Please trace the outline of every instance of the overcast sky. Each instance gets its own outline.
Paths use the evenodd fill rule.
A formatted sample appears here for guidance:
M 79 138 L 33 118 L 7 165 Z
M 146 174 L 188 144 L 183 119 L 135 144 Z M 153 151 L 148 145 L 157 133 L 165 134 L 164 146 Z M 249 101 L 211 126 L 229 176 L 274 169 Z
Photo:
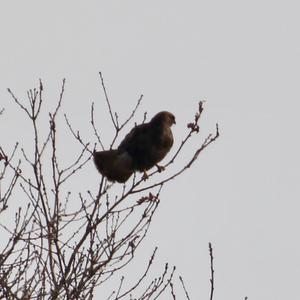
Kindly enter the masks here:
M 299 137 L 300 23 L 298 1 L 236 1 L 173 1 L 136 1 L 27 1 L 2 1 L 0 12 L 0 107 L 6 107 L 0 121 L 1 143 L 13 145 L 17 138 L 26 144 L 28 135 L 26 125 L 20 126 L 19 119 L 21 115 L 13 104 L 6 90 L 9 86 L 17 95 L 25 95 L 26 90 L 37 85 L 39 77 L 44 81 L 46 104 L 51 109 L 58 98 L 62 78 L 66 78 L 66 91 L 63 109 L 83 132 L 88 131 L 89 109 L 92 101 L 98 102 L 99 124 L 107 146 L 113 131 L 108 120 L 98 74 L 102 70 L 113 106 L 125 119 L 141 93 L 145 96 L 137 121 L 141 120 L 145 110 L 150 116 L 161 110 L 168 110 L 176 114 L 177 124 L 174 131 L 176 146 L 180 143 L 186 129 L 186 124 L 194 114 L 199 100 L 206 100 L 201 134 L 178 161 L 178 166 L 183 165 L 207 134 L 214 131 L 215 123 L 219 122 L 221 137 L 202 154 L 196 164 L 178 180 L 169 184 L 161 194 L 161 203 L 148 237 L 141 250 L 148 259 L 154 246 L 159 245 L 157 265 L 159 270 L 165 261 L 177 266 L 178 273 L 183 276 L 192 299 L 209 299 L 209 270 L 208 241 L 212 242 L 215 255 L 215 299 L 232 299 L 267 300 L 298 299 L 300 294 L 300 218 L 299 191 L 300 149 Z M 87 182 L 97 184 L 98 175 L 92 163 L 87 168 Z M 68 152 L 73 150 L 65 144 L 63 150 Z

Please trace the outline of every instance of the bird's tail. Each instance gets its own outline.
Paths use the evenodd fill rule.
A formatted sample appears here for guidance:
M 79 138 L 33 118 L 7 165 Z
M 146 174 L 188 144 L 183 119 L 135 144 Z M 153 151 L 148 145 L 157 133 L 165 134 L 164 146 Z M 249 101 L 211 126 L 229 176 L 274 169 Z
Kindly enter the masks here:
M 121 152 L 117 150 L 110 150 L 106 151 L 102 151 L 96 152 L 93 155 L 94 162 L 99 172 L 109 180 L 112 181 L 116 181 L 120 183 L 126 182 L 133 173 L 132 160 L 130 156 L 129 156 L 127 152 Z

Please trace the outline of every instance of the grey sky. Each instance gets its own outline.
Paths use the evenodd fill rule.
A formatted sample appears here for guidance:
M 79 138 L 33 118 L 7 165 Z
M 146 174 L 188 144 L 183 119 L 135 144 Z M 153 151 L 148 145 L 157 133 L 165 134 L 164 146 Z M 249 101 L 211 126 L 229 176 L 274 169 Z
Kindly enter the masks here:
M 206 100 L 204 117 L 202 121 L 202 137 L 213 131 L 216 122 L 220 124 L 221 138 L 201 155 L 195 166 L 175 182 L 170 184 L 162 194 L 161 204 L 143 250 L 148 260 L 152 248 L 159 245 L 157 268 L 166 261 L 178 267 L 178 273 L 183 276 L 193 299 L 208 299 L 209 283 L 208 241 L 212 241 L 215 252 L 216 290 L 215 299 L 244 299 L 267 300 L 297 299 L 299 295 L 300 262 L 299 171 L 299 83 L 300 76 L 299 5 L 297 1 L 170 1 L 47 1 L 2 1 L 0 13 L 0 107 L 7 108 L 0 120 L 0 126 L 13 126 L 11 131 L 1 129 L 1 142 L 13 143 L 21 134 L 25 143 L 28 136 L 26 125 L 19 128 L 17 121 L 21 115 L 12 103 L 6 90 L 9 86 L 17 95 L 25 95 L 25 91 L 37 84 L 39 78 L 43 78 L 49 110 L 58 98 L 62 77 L 67 79 L 64 109 L 82 133 L 89 132 L 89 111 L 91 100 L 96 102 L 100 113 L 98 122 L 107 145 L 113 129 L 102 125 L 108 122 L 98 72 L 102 70 L 113 106 L 125 118 L 134 105 L 140 94 L 144 94 L 144 101 L 137 117 L 141 120 L 144 110 L 151 116 L 158 111 L 167 109 L 176 115 L 177 125 L 174 129 L 177 145 L 186 130 L 186 124 L 193 115 L 199 100 Z M 85 175 L 89 185 L 97 183 L 98 175 L 91 163 Z M 183 165 L 202 139 L 197 139 L 177 163 Z M 65 144 L 62 150 L 73 151 Z

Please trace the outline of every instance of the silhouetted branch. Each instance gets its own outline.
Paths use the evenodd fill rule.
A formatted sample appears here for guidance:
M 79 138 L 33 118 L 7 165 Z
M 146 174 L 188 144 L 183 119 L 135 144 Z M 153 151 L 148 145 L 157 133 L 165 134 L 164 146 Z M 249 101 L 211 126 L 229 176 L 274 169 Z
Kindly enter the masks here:
M 100 80 L 101 78 L 101 83 L 105 97 L 105 98 L 108 108 L 111 119 L 112 122 L 116 130 L 120 129 L 119 128 L 117 124 L 117 120 L 115 119 L 114 114 L 111 107 L 111 104 L 108 97 L 106 89 L 104 82 L 103 75 L 102 77 L 102 72 L 99 72 Z
M 187 299 L 190 300 L 190 298 L 186 288 L 182 277 L 180 275 L 179 278 L 181 282 L 183 288 Z
M 209 243 L 209 248 L 210 262 L 210 266 L 211 276 L 210 281 L 211 285 L 210 296 L 210 300 L 214 299 L 213 298 L 214 288 L 214 274 L 213 259 L 214 259 L 213 254 L 213 249 L 211 243 Z
M 104 150 L 105 150 L 104 146 L 102 142 L 99 134 L 97 129 L 95 125 L 94 110 L 94 101 L 91 106 L 91 122 L 90 122 L 94 131 L 95 136 L 96 136 L 99 143 L 103 151 Z

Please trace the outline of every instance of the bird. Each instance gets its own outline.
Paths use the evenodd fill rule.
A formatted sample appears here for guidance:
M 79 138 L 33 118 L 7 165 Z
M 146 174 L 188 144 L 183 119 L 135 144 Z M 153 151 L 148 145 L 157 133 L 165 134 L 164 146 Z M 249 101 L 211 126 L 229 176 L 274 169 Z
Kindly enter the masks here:
M 144 123 L 136 126 L 128 133 L 120 144 L 117 149 L 106 150 L 102 151 L 95 151 L 93 154 L 93 160 L 98 171 L 110 181 L 114 182 L 125 183 L 135 171 L 143 172 L 143 178 L 145 181 L 148 177 L 146 171 L 157 165 L 159 173 L 160 172 L 165 169 L 157 164 L 168 154 L 174 142 L 171 126 L 176 123 L 174 115 L 167 111 L 161 111 L 154 116 L 148 123 Z

